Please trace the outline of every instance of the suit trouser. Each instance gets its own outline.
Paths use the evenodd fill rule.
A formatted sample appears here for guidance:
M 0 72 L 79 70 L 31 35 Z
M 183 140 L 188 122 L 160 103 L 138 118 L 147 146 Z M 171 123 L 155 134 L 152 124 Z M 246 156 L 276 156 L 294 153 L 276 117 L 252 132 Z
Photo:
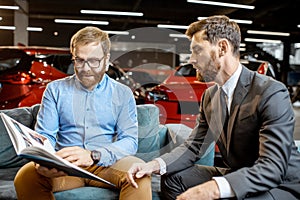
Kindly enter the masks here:
M 191 167 L 178 172 L 173 174 L 167 175 L 162 176 L 161 181 L 161 187 L 162 195 L 164 196 L 163 200 L 175 200 L 177 196 L 186 191 L 187 189 L 208 181 L 212 179 L 212 177 L 217 176 L 221 176 L 229 172 L 224 168 L 219 168 L 199 165 L 195 165 Z M 284 190 L 278 188 L 274 188 L 269 191 L 253 196 L 245 198 L 245 200 L 281 200 L 285 199 L 292 200 L 297 200 L 297 198 L 290 193 Z M 237 199 L 235 198 L 227 198 L 230 199 Z
M 30 162 L 22 167 L 17 174 L 14 181 L 15 186 L 17 194 L 18 200 L 51 200 L 55 199 L 53 192 L 55 192 L 72 189 L 85 186 L 92 186 L 104 188 L 114 188 L 102 182 L 70 176 L 66 176 L 55 178 L 48 178 L 37 173 L 34 163 Z M 94 165 L 93 166 L 84 168 L 86 170 L 102 178 L 115 184 L 118 189 L 120 189 L 120 199 L 127 200 L 143 199 L 148 200 L 152 199 L 151 184 L 151 178 L 148 176 L 138 180 L 136 180 L 139 186 L 137 189 L 128 184 L 126 179 L 126 175 L 128 170 L 133 163 L 144 162 L 140 159 L 132 156 L 128 156 L 118 161 L 113 165 L 109 167 L 102 167 Z

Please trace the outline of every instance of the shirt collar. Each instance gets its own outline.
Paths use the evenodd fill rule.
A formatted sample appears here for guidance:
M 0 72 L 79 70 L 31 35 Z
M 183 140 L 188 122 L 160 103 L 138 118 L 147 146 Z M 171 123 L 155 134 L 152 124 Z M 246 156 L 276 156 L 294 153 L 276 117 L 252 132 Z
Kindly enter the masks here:
M 239 78 L 242 70 L 242 66 L 240 63 L 237 69 L 233 74 L 225 83 L 222 87 L 222 88 L 228 97 L 231 97 L 232 96 L 237 84 Z

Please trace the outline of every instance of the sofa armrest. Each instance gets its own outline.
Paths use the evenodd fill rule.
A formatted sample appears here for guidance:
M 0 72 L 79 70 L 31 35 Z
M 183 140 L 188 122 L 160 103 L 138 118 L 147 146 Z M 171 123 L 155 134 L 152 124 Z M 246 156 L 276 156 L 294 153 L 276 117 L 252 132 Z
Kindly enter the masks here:
M 152 104 L 140 104 L 142 105 L 137 105 L 137 109 L 138 129 L 138 150 L 136 156 L 142 159 L 147 162 L 150 161 L 159 156 L 160 146 L 160 140 L 159 129 L 160 131 L 159 122 L 159 111 L 158 107 Z

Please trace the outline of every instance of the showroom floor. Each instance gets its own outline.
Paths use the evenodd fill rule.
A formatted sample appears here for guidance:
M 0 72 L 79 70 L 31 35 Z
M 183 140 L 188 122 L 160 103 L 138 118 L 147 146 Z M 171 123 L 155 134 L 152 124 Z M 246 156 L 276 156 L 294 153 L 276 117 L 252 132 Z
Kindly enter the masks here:
M 295 140 L 300 140 L 300 102 L 298 102 L 300 101 L 296 102 L 292 105 L 294 105 L 294 109 L 296 120 L 294 135 Z

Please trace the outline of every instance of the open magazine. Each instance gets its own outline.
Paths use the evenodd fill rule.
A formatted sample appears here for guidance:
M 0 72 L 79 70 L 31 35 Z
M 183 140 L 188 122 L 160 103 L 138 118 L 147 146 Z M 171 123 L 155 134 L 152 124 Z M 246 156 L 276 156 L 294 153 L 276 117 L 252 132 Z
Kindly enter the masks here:
M 59 170 L 65 171 L 68 175 L 73 176 L 81 177 L 103 182 L 112 186 L 116 186 L 115 185 L 79 167 L 60 157 L 55 155 L 55 151 L 50 142 L 47 138 L 20 123 L 3 113 L 0 113 L 3 122 L 6 128 L 15 150 L 18 156 L 22 157 L 40 164 L 41 165 L 50 168 L 55 168 Z

